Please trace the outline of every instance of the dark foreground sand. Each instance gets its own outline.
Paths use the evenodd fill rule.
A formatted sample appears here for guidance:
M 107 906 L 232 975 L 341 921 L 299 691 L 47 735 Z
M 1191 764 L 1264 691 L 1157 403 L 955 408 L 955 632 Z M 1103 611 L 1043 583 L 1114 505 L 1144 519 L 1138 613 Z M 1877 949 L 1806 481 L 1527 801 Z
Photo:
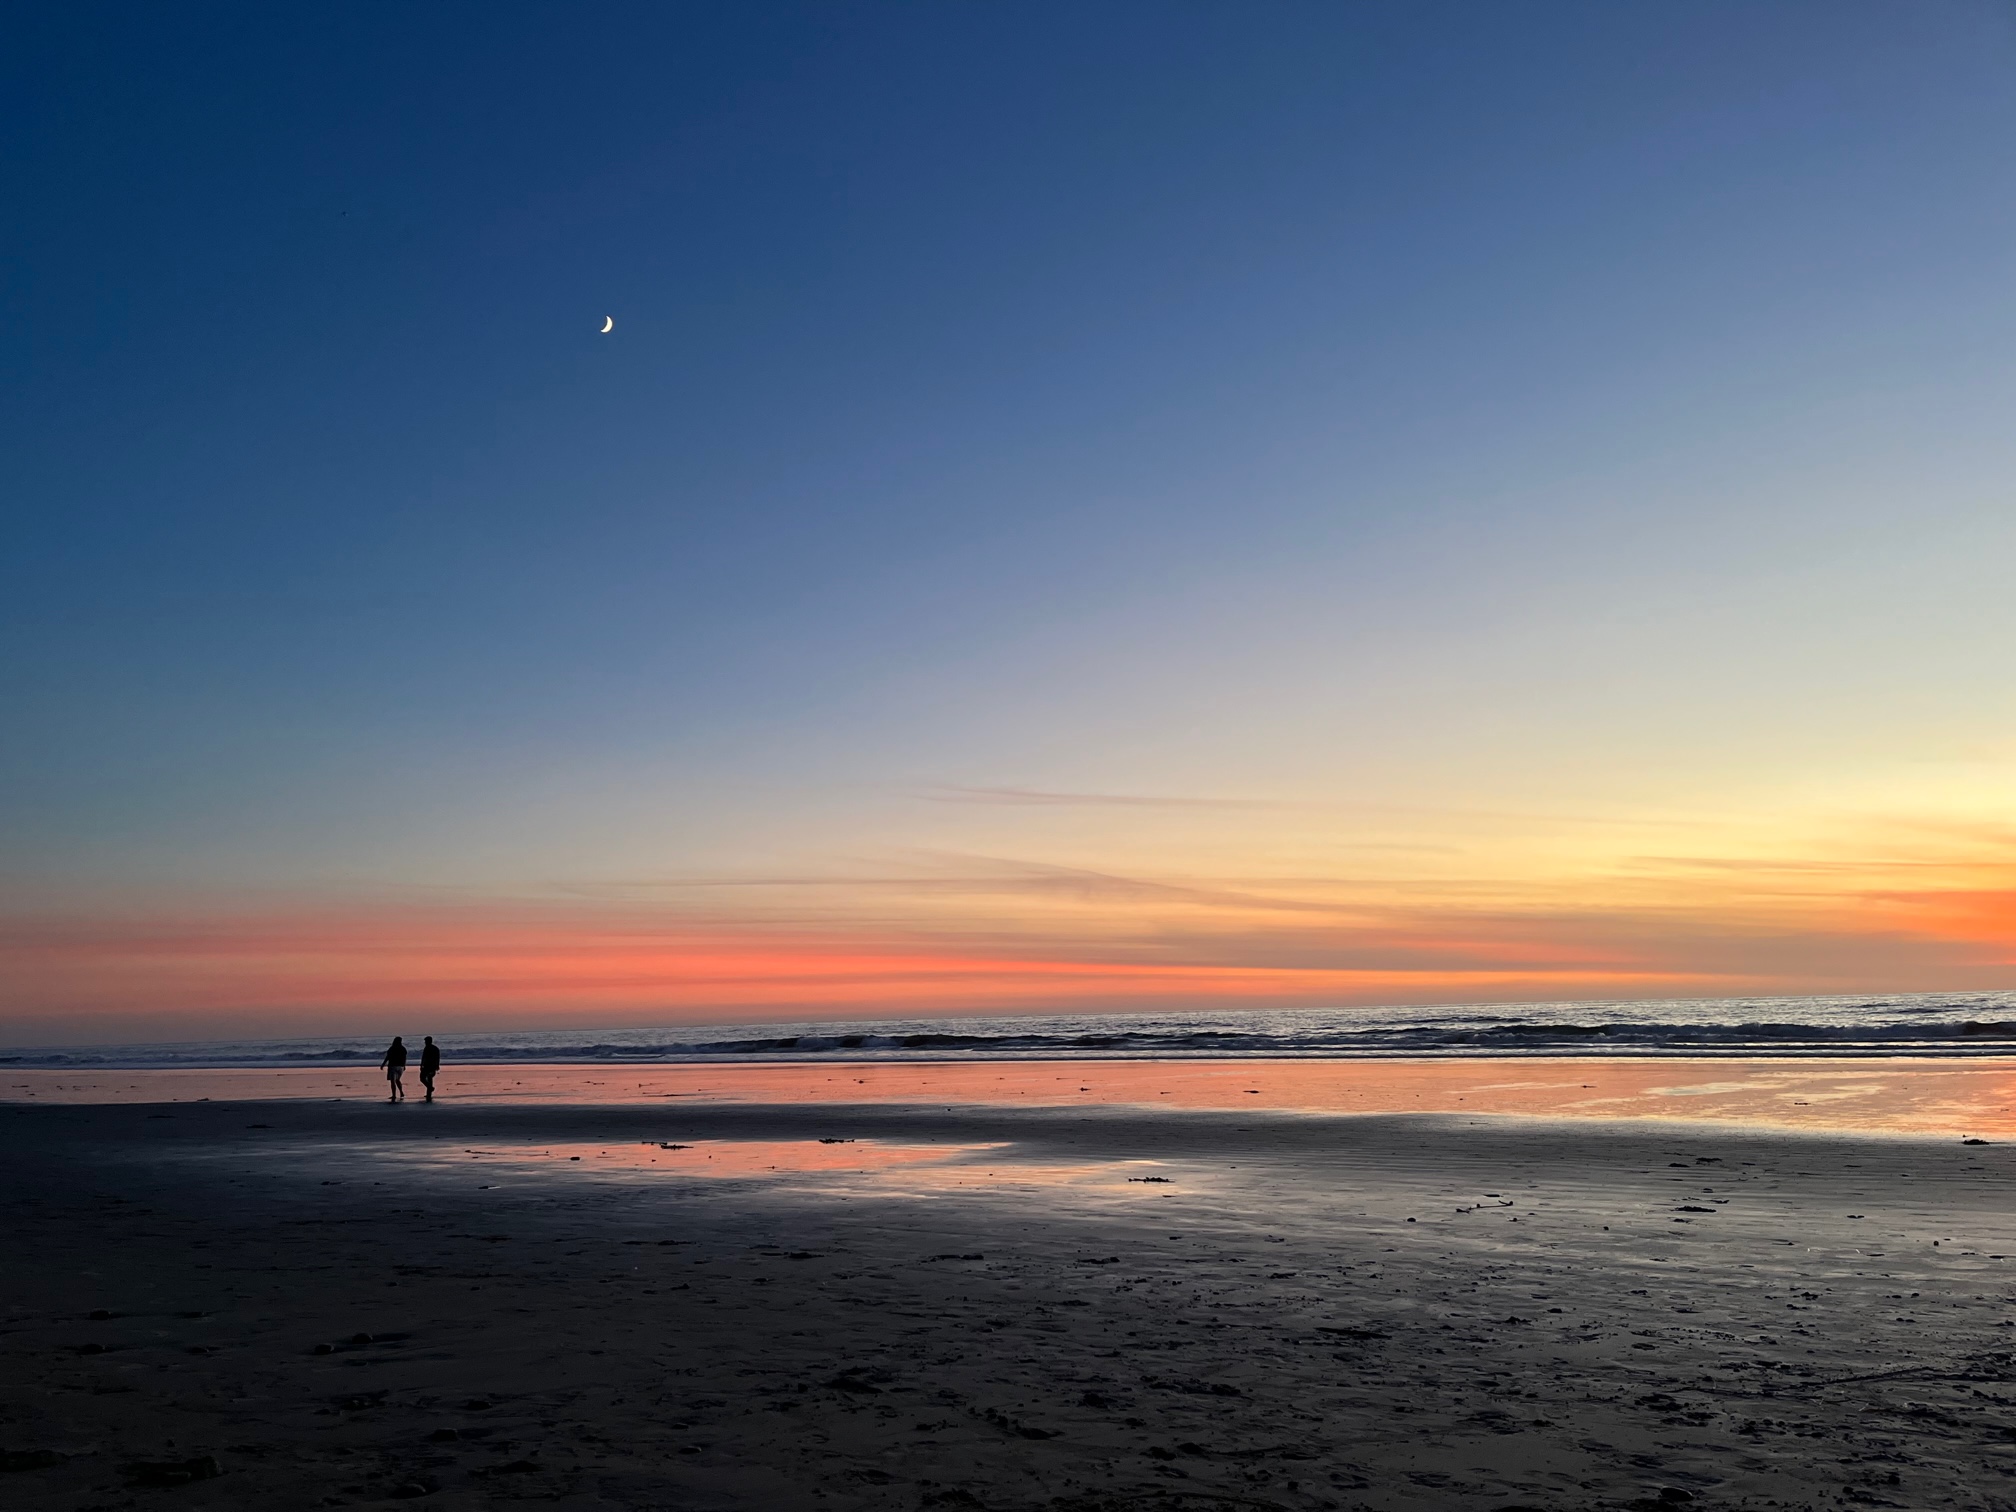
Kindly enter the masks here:
M 411 1500 L 442 1509 L 540 1503 L 578 1509 L 1217 1508 L 2016 1507 L 2016 1337 L 2007 1300 L 2016 1251 L 2010 1148 L 1915 1138 L 1449 1116 L 1316 1117 L 1264 1112 L 867 1106 L 407 1107 L 300 1102 L 0 1108 L 7 1235 L 0 1271 L 0 1503 L 9 1508 L 307 1508 Z

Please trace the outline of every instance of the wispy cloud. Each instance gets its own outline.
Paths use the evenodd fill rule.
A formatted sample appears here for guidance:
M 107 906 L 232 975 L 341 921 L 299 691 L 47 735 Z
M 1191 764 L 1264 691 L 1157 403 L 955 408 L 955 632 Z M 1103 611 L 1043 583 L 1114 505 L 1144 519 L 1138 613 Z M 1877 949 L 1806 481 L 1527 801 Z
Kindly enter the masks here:
M 1263 1006 L 1695 994 L 1988 989 L 2016 982 L 2016 861 L 1981 860 L 2003 837 L 1993 829 L 1966 844 L 1891 851 L 1848 829 L 1767 854 L 1623 855 L 1572 867 L 1509 866 L 1499 874 L 1369 868 L 1365 876 L 1177 873 L 945 851 L 760 874 L 639 877 L 579 881 L 520 896 L 305 899 L 290 907 L 183 901 L 173 913 L 0 914 L 0 1038 L 193 1037 L 256 1026 L 269 1035 L 368 1026 L 423 1008 L 432 1023 L 653 1023 L 988 1011 Z
M 996 899 L 954 891 L 947 909 L 812 906 L 771 911 L 637 898 L 370 908 L 334 905 L 120 917 L 20 917 L 0 922 L 0 1014 L 10 1039 L 168 1038 L 374 1029 L 419 1012 L 433 1025 L 668 1023 L 898 1014 L 1307 1005 L 1702 994 L 1978 989 L 2005 986 L 2016 963 L 2016 891 L 1896 889 L 1760 909 L 1635 903 L 1623 896 L 1579 907 L 1485 907 L 1433 899 L 1276 910 L 1238 894 L 1025 862 L 973 880 L 1022 890 Z
M 970 786 L 934 783 L 918 790 L 919 795 L 933 802 L 1012 807 L 1091 807 L 1179 809 L 1184 808 L 1274 808 L 1292 806 L 1276 800 L 1217 797 L 1068 792 L 1009 786 Z
M 874 1014 L 1309 1004 L 1450 997 L 1599 994 L 1607 987 L 1679 989 L 1688 980 L 1612 962 L 1588 967 L 1514 959 L 1481 963 L 1332 951 L 1330 961 L 1181 959 L 1140 940 L 938 939 L 691 925 L 649 909 L 455 909 L 16 921 L 0 931 L 0 1007 L 16 1041 L 373 1031 L 423 1014 L 433 1026 L 524 1023 L 672 1023 Z
M 702 893 L 718 889 L 813 893 L 838 898 L 850 893 L 895 894 L 944 898 L 996 896 L 1130 904 L 1185 904 L 1216 908 L 1335 912 L 1336 902 L 1273 894 L 1232 884 L 1140 877 L 1089 868 L 1031 860 L 930 852 L 902 871 L 643 878 L 555 883 L 557 890 L 582 896 L 615 899 Z

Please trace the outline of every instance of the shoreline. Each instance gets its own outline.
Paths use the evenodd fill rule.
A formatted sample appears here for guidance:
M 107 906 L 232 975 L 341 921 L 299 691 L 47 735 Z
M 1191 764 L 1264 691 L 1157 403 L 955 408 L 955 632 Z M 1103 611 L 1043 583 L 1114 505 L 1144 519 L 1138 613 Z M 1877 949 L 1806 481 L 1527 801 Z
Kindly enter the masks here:
M 1339 1059 L 1335 1058 L 1003 1059 L 958 1062 L 868 1060 L 807 1063 L 672 1063 L 641 1065 L 446 1064 L 435 1107 L 456 1104 L 861 1103 L 1268 1111 L 1317 1115 L 1436 1113 L 1601 1121 L 1675 1120 L 1802 1129 L 2016 1139 L 2016 1065 L 1976 1058 L 1661 1057 Z M 387 1084 L 373 1067 L 0 1071 L 0 1106 L 320 1100 L 383 1103 Z M 408 1072 L 408 1104 L 422 1105 L 416 1076 Z
M 851 1052 L 712 1054 L 678 1057 L 538 1058 L 471 1057 L 457 1064 L 494 1069 L 515 1067 L 636 1068 L 857 1065 L 932 1066 L 1073 1063 L 1149 1064 L 1190 1062 L 1367 1064 L 1433 1062 L 1524 1063 L 1695 1060 L 1776 1061 L 1789 1063 L 1862 1060 L 2007 1061 L 2016 1064 L 2016 1045 L 1970 1050 L 1948 1046 L 1920 1049 L 1897 1047 L 1788 1049 L 1765 1047 L 1628 1048 L 1594 1053 L 1584 1050 L 1499 1051 L 1487 1050 L 1244 1052 L 1162 1050 L 1138 1052 L 1061 1051 L 860 1054 Z M 25 1063 L 25 1057 L 0 1055 L 0 1073 L 76 1072 L 337 1071 L 376 1067 L 370 1058 L 157 1063 L 79 1061 L 69 1066 Z

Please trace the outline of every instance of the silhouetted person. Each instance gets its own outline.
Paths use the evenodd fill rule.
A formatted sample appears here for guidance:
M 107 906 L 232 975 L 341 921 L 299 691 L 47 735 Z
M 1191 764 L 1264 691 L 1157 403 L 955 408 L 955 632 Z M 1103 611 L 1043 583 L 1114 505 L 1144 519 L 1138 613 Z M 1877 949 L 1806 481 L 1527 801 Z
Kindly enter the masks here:
M 401 1037 L 395 1036 L 381 1062 L 381 1066 L 386 1072 L 390 1089 L 389 1101 L 403 1100 L 403 1075 L 408 1059 L 408 1053 Z
M 419 1078 L 425 1090 L 425 1101 L 432 1101 L 434 1097 L 434 1084 L 441 1062 L 441 1053 L 430 1035 L 425 1037 L 420 1061 Z

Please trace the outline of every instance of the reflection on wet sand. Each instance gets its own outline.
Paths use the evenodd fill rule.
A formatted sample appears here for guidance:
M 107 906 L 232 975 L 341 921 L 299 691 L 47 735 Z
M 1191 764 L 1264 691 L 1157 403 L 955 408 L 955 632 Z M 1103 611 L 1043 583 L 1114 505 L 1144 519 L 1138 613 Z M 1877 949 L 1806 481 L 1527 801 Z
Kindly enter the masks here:
M 1002 1144 L 901 1144 L 870 1139 L 786 1140 L 707 1140 L 688 1143 L 655 1141 L 639 1144 L 579 1143 L 466 1147 L 446 1157 L 429 1151 L 416 1156 L 432 1163 L 469 1162 L 540 1165 L 558 1162 L 579 1163 L 593 1170 L 627 1173 L 658 1171 L 673 1174 L 728 1178 L 826 1172 L 860 1174 L 900 1166 L 941 1163 L 1004 1148 Z
M 1467 1113 L 1557 1118 L 1685 1118 L 1809 1128 L 1980 1135 L 2016 1132 L 2016 1073 L 1994 1061 L 1924 1059 L 1612 1060 L 1234 1061 L 919 1062 L 657 1065 L 612 1068 L 571 1066 L 453 1066 L 444 1074 L 441 1104 L 401 1106 L 393 1116 L 423 1120 L 450 1103 L 632 1104 L 672 1101 L 784 1104 L 857 1103 L 1052 1106 L 1140 1106 L 1200 1110 L 1390 1114 L 1404 1112 Z M 16 1101 L 89 1103 L 304 1098 L 372 1100 L 383 1085 L 365 1071 L 314 1070 L 14 1072 L 0 1086 L 0 1097 Z
M 398 1148 L 368 1152 L 374 1156 L 442 1168 L 479 1166 L 499 1174 L 543 1175 L 559 1164 L 579 1167 L 579 1174 L 633 1180 L 661 1177 L 756 1180 L 802 1177 L 872 1186 L 884 1195 L 965 1189 L 999 1190 L 1020 1187 L 1093 1187 L 1146 1196 L 1145 1187 L 1174 1185 L 1163 1162 L 1137 1159 L 1060 1163 L 1015 1161 L 1010 1142 L 922 1144 L 879 1140 L 829 1138 L 820 1140 L 702 1139 L 689 1142 L 494 1144 L 464 1146 L 450 1152 Z

